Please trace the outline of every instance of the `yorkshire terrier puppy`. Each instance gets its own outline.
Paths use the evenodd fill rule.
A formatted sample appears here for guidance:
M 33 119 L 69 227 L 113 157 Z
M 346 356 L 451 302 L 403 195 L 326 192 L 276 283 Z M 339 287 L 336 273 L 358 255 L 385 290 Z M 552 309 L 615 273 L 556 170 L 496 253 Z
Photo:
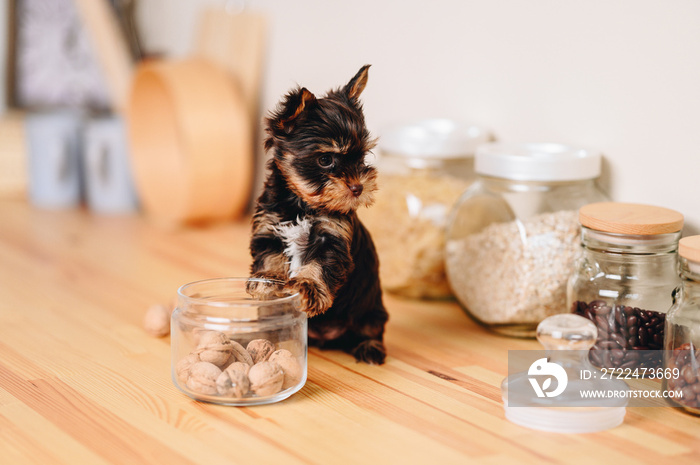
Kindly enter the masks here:
M 253 260 L 250 277 L 284 281 L 286 290 L 299 292 L 303 306 L 308 315 L 309 343 L 320 347 L 344 350 L 360 361 L 372 364 L 383 364 L 386 353 L 382 338 L 388 315 L 383 305 L 378 272 L 378 260 L 372 239 L 356 214 L 357 208 L 371 205 L 376 187 L 376 169 L 365 164 L 365 156 L 375 144 L 366 127 L 359 97 L 366 85 L 369 65 L 363 67 L 344 87 L 330 91 L 320 99 L 305 88 L 297 88 L 289 92 L 266 120 L 265 149 L 271 153 L 264 189 L 257 202 L 253 219 L 250 249 Z M 264 295 L 266 291 L 258 280 L 250 280 L 248 290 L 253 295 Z

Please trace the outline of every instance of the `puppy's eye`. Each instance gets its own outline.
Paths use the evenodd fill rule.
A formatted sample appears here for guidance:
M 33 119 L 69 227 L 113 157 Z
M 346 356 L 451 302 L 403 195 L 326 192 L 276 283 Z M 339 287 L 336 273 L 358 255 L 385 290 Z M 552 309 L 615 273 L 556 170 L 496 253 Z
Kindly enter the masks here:
M 323 155 L 318 158 L 318 163 L 321 167 L 326 168 L 331 167 L 334 161 L 332 156 L 325 154 L 327 155 Z

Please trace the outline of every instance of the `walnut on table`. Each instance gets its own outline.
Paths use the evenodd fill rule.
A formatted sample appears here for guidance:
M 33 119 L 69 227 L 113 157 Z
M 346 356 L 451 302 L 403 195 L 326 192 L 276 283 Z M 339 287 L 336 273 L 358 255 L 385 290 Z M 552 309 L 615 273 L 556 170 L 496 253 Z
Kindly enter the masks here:
M 170 321 L 172 309 L 165 305 L 159 304 L 155 304 L 150 306 L 144 315 L 143 324 L 144 330 L 149 334 L 155 337 L 164 337 L 170 334 Z

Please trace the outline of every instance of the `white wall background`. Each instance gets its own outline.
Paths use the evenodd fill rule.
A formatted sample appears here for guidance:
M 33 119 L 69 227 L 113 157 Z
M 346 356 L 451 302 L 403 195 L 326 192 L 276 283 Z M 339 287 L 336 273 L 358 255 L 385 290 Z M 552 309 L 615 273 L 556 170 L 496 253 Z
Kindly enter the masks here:
M 687 217 L 686 234 L 700 233 L 700 28 L 700 0 L 415 0 L 393 1 L 263 0 L 249 2 L 250 8 L 267 12 L 271 21 L 270 39 L 262 105 L 268 110 L 287 89 L 298 82 L 317 94 L 346 82 L 365 62 L 373 65 L 364 98 L 368 128 L 378 135 L 386 124 L 413 118 L 443 116 L 478 122 L 492 128 L 499 139 L 511 141 L 548 141 L 587 145 L 600 149 L 605 157 L 603 186 L 614 200 L 647 203 L 678 209 Z M 226 3 L 219 0 L 141 0 L 139 15 L 147 48 L 180 57 L 190 52 L 201 7 Z

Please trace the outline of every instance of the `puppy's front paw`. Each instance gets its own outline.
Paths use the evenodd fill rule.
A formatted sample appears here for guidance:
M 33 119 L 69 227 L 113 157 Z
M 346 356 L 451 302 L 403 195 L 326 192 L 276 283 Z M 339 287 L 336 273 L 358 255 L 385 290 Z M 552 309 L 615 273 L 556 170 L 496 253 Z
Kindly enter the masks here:
M 307 313 L 309 317 L 324 313 L 332 305 L 332 300 L 327 290 L 313 280 L 300 278 L 293 278 L 287 283 L 286 288 L 299 293 L 301 299 L 302 309 Z
M 259 300 L 265 300 L 282 295 L 283 287 L 283 280 L 276 277 L 269 276 L 259 273 L 258 273 L 251 276 L 246 283 L 246 292 L 253 297 Z
M 386 349 L 381 341 L 374 339 L 370 339 L 361 342 L 352 350 L 352 354 L 358 362 L 380 365 L 384 363 L 386 356 Z

